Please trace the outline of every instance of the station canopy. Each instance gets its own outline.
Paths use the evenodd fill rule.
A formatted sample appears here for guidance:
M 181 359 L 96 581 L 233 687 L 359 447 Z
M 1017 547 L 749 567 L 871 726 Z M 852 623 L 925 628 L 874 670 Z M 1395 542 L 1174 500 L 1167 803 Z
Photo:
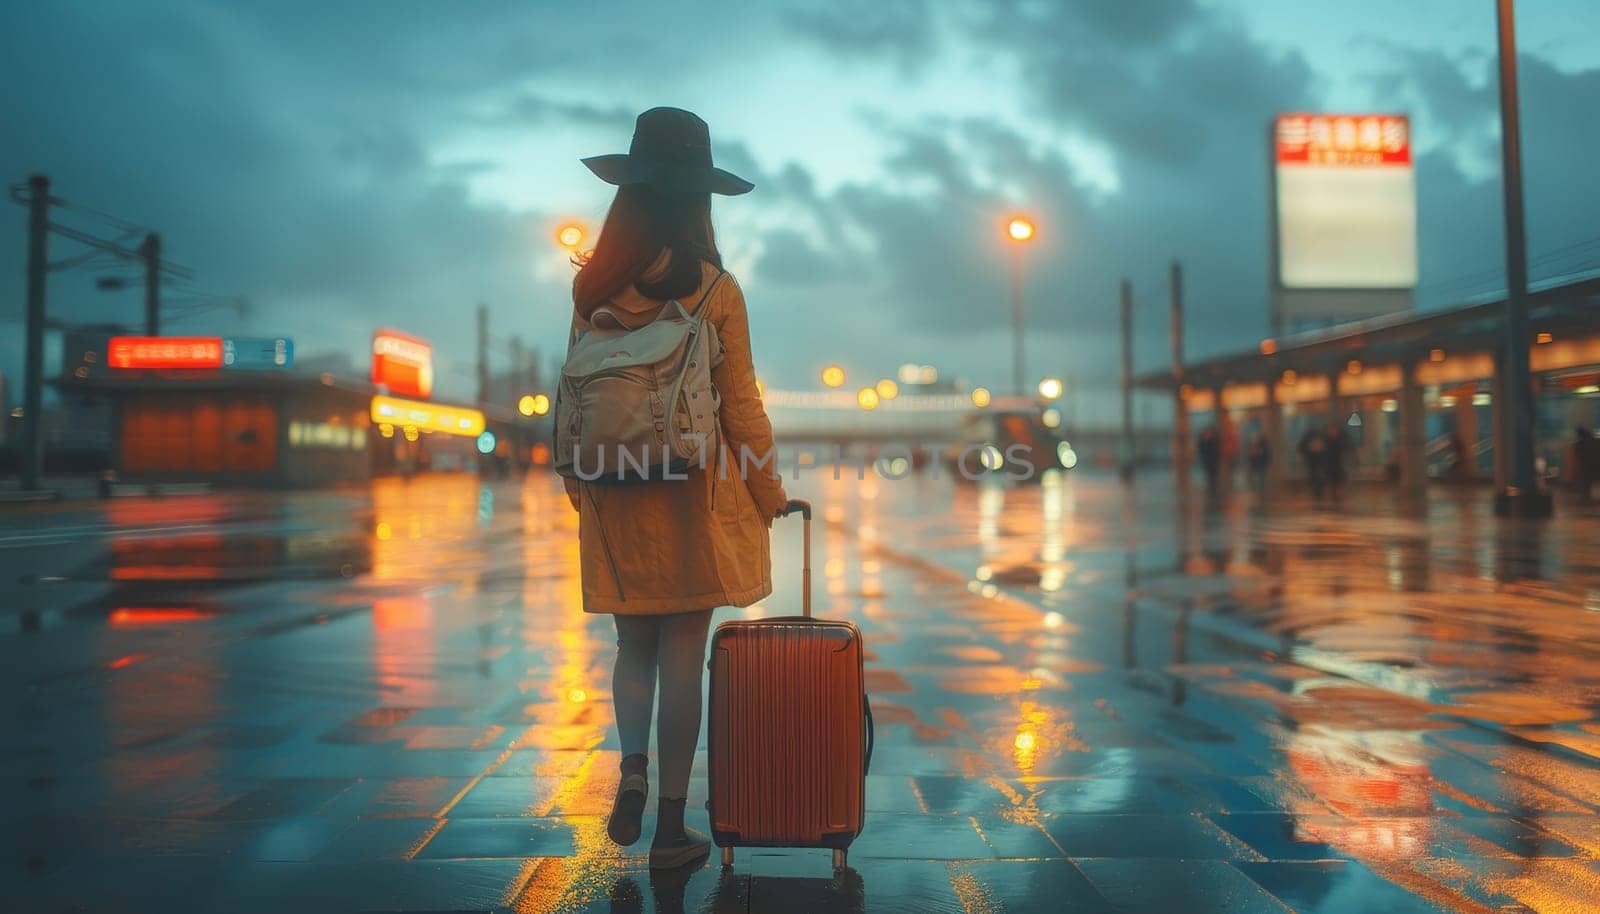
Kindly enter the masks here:
M 1308 376 L 1341 372 L 1352 359 L 1373 367 L 1424 362 L 1436 348 L 1453 356 L 1497 353 L 1503 346 L 1505 299 L 1499 300 L 1447 310 L 1404 312 L 1263 341 L 1254 350 L 1184 363 L 1181 380 L 1169 370 L 1138 375 L 1133 381 L 1137 388 L 1172 391 L 1182 384 L 1198 389 L 1273 382 L 1287 370 Z M 1600 276 L 1538 288 L 1530 293 L 1529 322 L 1531 335 L 1547 334 L 1556 341 L 1574 342 L 1587 339 L 1600 344 L 1600 280 Z

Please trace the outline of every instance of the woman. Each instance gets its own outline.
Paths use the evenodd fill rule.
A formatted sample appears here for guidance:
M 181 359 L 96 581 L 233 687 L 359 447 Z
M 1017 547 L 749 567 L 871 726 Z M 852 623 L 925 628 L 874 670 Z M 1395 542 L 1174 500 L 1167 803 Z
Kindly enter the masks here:
M 639 115 L 629 154 L 592 157 L 583 161 L 602 180 L 619 186 L 596 245 L 574 280 L 573 338 L 591 328 L 596 309 L 631 330 L 652 320 L 670 299 L 713 324 L 725 354 L 711 375 L 720 397 L 721 462 L 687 472 L 688 478 L 612 485 L 567 480 L 567 493 L 578 512 L 584 611 L 613 614 L 619 639 L 612 690 L 622 753 L 621 778 L 607 828 L 612 841 L 627 847 L 638 840 L 648 792 L 648 739 L 657 681 L 660 685 L 658 815 L 650 853 L 652 868 L 671 868 L 697 862 L 709 853 L 709 839 L 683 826 L 685 799 L 700 727 L 705 649 L 712 608 L 725 605 L 748 606 L 771 593 L 769 527 L 787 502 L 774 460 L 761 466 L 737 456 L 749 452 L 758 460 L 772 452 L 772 431 L 756 388 L 745 305 L 738 283 L 722 269 L 710 218 L 710 194 L 743 194 L 753 185 L 712 165 L 707 124 L 689 111 L 659 107 Z

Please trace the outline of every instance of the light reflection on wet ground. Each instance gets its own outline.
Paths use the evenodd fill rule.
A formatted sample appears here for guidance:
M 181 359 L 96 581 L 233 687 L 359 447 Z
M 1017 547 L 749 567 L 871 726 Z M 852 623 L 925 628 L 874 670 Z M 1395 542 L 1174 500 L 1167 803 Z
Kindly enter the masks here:
M 0 517 L 0 592 L 10 608 L 0 640 L 9 715 L 0 748 L 0 817 L 7 891 L 28 909 L 302 909 L 306 910 L 731 911 L 1584 911 L 1600 893 L 1600 675 L 1593 629 L 1600 606 L 1600 517 L 1569 512 L 1547 527 L 1498 526 L 1479 498 L 1443 493 L 1426 519 L 1403 518 L 1380 498 L 1362 496 L 1343 514 L 1300 504 L 1176 516 L 1160 481 L 1126 492 L 1108 479 L 1085 475 L 1012 490 L 819 476 L 794 488 L 818 503 L 818 614 L 855 619 L 865 634 L 879 738 L 868 789 L 869 823 L 844 874 L 830 876 L 825 852 L 742 852 L 735 870 L 650 875 L 641 856 L 611 847 L 602 826 L 617 767 L 608 691 L 611 621 L 579 611 L 573 515 L 550 479 L 486 486 L 467 476 L 384 481 L 370 491 L 200 497 L 24 511 Z M 778 594 L 746 616 L 796 607 L 798 527 L 780 522 L 774 548 Z M 704 828 L 702 780 L 688 804 Z

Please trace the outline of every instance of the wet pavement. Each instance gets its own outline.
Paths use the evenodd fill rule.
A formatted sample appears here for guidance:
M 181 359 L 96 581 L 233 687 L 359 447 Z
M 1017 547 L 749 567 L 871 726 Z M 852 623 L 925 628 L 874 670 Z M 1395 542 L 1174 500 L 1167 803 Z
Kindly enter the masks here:
M 0 514 L 0 670 L 6 698 L 0 742 L 0 862 L 7 910 L 1283 912 L 1596 911 L 1600 885 L 1600 512 L 1568 506 L 1554 523 L 1496 522 L 1482 493 L 1439 489 L 1425 518 L 1406 517 L 1376 489 L 1338 510 L 1290 500 L 1261 513 L 1242 496 L 1225 510 L 1175 512 L 1167 480 L 1153 474 L 1129 493 L 1108 477 L 1085 474 L 1007 490 L 928 480 L 855 480 L 817 473 L 791 488 L 817 504 L 818 614 L 854 619 L 864 631 L 878 734 L 868 789 L 868 825 L 838 875 L 823 851 L 739 851 L 736 866 L 652 876 L 640 855 L 610 846 L 601 822 L 617 777 L 608 683 L 614 639 L 609 620 L 579 611 L 574 518 L 552 479 L 486 484 L 467 476 L 435 476 L 328 493 L 210 495 L 10 507 Z M 797 606 L 798 520 L 777 527 L 777 595 L 745 614 L 790 613 Z M 704 828 L 704 752 L 690 796 L 691 824 Z

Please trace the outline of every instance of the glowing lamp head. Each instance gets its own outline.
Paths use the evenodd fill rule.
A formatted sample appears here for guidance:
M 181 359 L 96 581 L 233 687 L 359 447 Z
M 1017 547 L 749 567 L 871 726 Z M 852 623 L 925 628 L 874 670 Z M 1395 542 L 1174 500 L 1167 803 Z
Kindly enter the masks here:
M 1035 233 L 1034 223 L 1025 218 L 1017 217 L 1010 220 L 1007 226 L 1008 237 L 1013 241 L 1024 242 L 1032 239 Z
M 989 390 L 983 387 L 977 387 L 971 393 L 971 400 L 974 407 L 981 409 L 988 407 L 992 401 L 992 396 Z
M 846 376 L 842 367 L 837 365 L 829 365 L 823 369 L 821 376 L 822 381 L 824 385 L 830 388 L 838 388 L 845 382 Z
M 561 247 L 573 251 L 577 251 L 584 238 L 583 228 L 575 224 L 566 224 L 557 229 L 556 238 Z
M 1060 378 L 1045 378 L 1038 383 L 1038 394 L 1043 399 L 1052 401 L 1060 398 L 1064 391 L 1064 384 Z
M 542 393 L 531 396 L 531 403 L 532 415 L 537 416 L 541 416 L 545 415 L 550 411 L 551 405 L 551 400 L 548 395 Z
M 878 391 L 872 387 L 863 387 L 857 393 L 857 402 L 859 407 L 864 410 L 870 411 L 876 409 L 880 402 L 880 397 Z
M 892 379 L 884 378 L 877 382 L 875 386 L 875 390 L 880 400 L 885 401 L 894 399 L 898 396 L 899 390 L 898 384 Z
M 531 395 L 523 395 L 518 402 L 518 412 L 525 417 L 532 417 L 534 414 L 534 397 Z

